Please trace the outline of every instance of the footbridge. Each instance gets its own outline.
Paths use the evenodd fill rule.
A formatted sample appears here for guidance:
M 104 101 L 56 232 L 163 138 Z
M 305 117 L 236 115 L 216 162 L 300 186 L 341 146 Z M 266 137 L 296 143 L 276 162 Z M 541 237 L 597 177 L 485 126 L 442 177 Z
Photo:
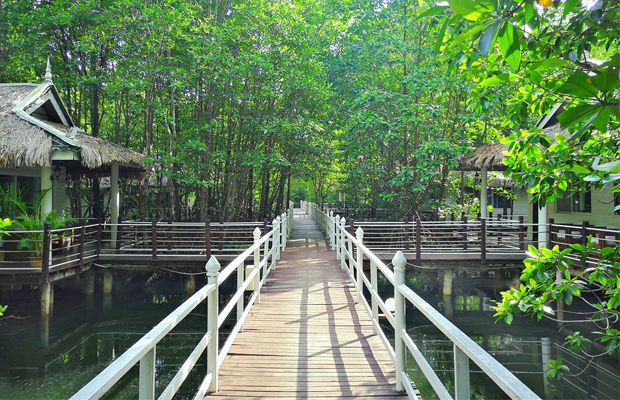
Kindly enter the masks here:
M 325 220 L 317 216 L 306 203 L 303 209 L 295 209 L 291 231 L 270 228 L 266 233 L 255 227 L 252 243 L 222 269 L 215 254 L 206 263 L 207 284 L 181 305 L 73 396 L 73 400 L 98 399 L 111 390 L 118 390 L 118 383 L 137 367 L 140 399 L 172 399 L 190 375 L 199 375 L 193 397 L 198 400 L 208 396 L 226 398 L 391 398 L 400 397 L 419 398 L 420 394 L 409 373 L 415 364 L 440 399 L 469 399 L 472 395 L 470 368 L 488 375 L 511 399 L 539 399 L 536 394 L 405 284 L 406 256 L 400 251 L 395 252 L 390 267 L 366 245 L 364 228 L 359 226 L 353 235 L 341 224 L 325 229 Z M 408 333 L 405 314 L 415 307 L 453 343 L 454 379 L 448 383 L 440 379 Z M 157 345 L 191 313 L 206 312 L 206 330 L 189 356 L 170 380 L 158 375 Z M 226 282 L 236 286 L 236 293 L 224 300 L 220 298 L 220 286 Z M 379 291 L 379 281 L 389 286 L 388 295 Z

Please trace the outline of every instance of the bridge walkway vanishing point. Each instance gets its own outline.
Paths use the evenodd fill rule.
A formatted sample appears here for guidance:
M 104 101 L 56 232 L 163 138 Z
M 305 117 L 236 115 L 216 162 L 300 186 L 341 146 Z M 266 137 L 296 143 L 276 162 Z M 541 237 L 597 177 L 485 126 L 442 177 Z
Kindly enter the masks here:
M 322 232 L 312 219 L 297 209 L 292 234 L 276 270 L 270 274 L 261 293 L 261 304 L 252 309 L 243 326 L 243 331 L 235 340 L 219 371 L 220 391 L 209 396 L 234 399 L 248 397 L 255 398 L 389 398 L 407 395 L 395 390 L 395 372 L 394 365 L 378 336 L 373 334 L 372 322 L 362 305 L 357 303 L 355 287 L 328 247 Z

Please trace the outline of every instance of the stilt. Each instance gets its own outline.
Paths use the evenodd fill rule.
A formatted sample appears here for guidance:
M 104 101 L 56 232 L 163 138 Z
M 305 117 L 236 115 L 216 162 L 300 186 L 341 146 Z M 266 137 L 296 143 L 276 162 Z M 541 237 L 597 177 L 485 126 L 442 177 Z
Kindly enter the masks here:
M 451 296 L 452 294 L 453 269 L 446 269 L 445 271 L 444 269 L 443 290 L 443 295 Z
M 85 272 L 85 293 L 90 297 L 94 296 L 95 290 L 96 274 L 95 270 L 91 269 Z
M 453 308 L 453 297 L 450 295 L 443 294 L 444 308 L 444 314 L 447 319 L 452 320 L 454 315 Z

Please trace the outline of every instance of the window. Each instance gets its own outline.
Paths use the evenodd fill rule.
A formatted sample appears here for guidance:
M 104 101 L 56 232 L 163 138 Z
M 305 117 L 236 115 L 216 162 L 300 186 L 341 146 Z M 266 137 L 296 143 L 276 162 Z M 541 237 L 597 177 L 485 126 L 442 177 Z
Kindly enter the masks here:
M 492 205 L 494 209 L 499 209 L 508 208 L 511 206 L 510 205 L 506 198 L 499 194 L 495 192 L 494 192 L 489 196 L 488 203 L 490 205 Z
M 590 188 L 585 189 L 581 184 L 577 191 L 570 193 L 571 191 L 570 187 L 564 197 L 556 200 L 556 211 L 559 212 L 590 213 L 591 211 L 591 192 Z

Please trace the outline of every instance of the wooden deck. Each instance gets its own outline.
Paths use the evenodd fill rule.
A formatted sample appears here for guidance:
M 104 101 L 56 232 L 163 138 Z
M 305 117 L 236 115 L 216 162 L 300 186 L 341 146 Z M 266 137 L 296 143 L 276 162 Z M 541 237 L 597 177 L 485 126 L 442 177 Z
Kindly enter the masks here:
M 335 259 L 335 253 L 329 250 L 319 228 L 308 216 L 296 215 L 291 239 L 275 270 L 270 275 L 261 293 L 261 304 L 253 308 L 244 325 L 244 331 L 236 339 L 220 370 L 220 392 L 211 396 L 231 399 L 244 398 L 389 398 L 405 396 L 395 390 L 394 365 L 377 336 L 373 335 L 371 321 L 362 306 L 357 304 L 355 289 Z

